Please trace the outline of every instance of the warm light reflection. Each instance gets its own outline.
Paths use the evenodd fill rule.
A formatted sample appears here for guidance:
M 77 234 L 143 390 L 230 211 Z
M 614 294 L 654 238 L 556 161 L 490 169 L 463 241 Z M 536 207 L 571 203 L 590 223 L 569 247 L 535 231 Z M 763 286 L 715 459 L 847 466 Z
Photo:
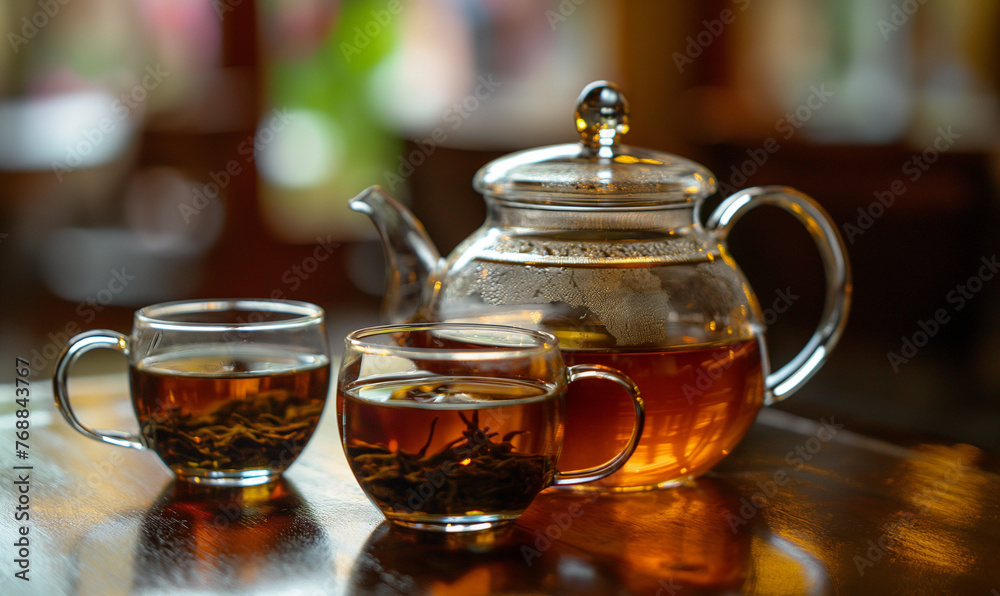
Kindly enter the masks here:
M 726 487 L 705 479 L 664 491 L 651 491 L 621 495 L 603 495 L 581 500 L 579 495 L 543 493 L 519 523 L 532 530 L 542 530 L 552 522 L 552 516 L 579 506 L 580 521 L 566 528 L 559 541 L 612 560 L 621 575 L 624 593 L 653 594 L 662 586 L 657 581 L 663 579 L 679 587 L 697 586 L 701 588 L 734 589 L 743 585 L 747 577 L 750 537 L 739 528 L 735 534 L 726 519 L 726 513 L 740 508 L 736 498 Z
M 740 586 L 746 575 L 747 537 L 733 533 L 724 516 L 731 506 L 724 495 L 715 486 L 703 481 L 698 486 L 678 488 L 658 498 L 644 500 L 636 506 L 623 499 L 616 501 L 608 513 L 617 523 L 629 528 L 629 537 L 621 546 L 625 560 L 629 561 L 630 568 L 653 577 L 671 577 L 679 584 L 707 587 Z
M 971 529 L 978 523 L 984 501 L 994 496 L 985 494 L 984 483 L 972 481 L 975 474 L 969 474 L 970 468 L 982 455 L 980 449 L 967 445 L 922 445 L 915 448 L 924 458 L 903 460 L 893 475 L 892 493 L 903 501 L 903 506 L 881 526 L 889 548 L 900 556 L 915 559 L 924 564 L 953 571 L 967 571 L 977 562 L 975 554 L 966 547 L 967 537 L 954 529 Z
M 637 157 L 632 155 L 619 155 L 614 158 L 615 162 L 627 164 L 636 164 L 659 165 L 663 165 L 663 162 L 654 159 Z
M 829 593 L 830 587 L 829 572 L 811 551 L 812 545 L 800 544 L 798 540 L 784 538 L 776 534 L 769 534 L 764 538 L 754 535 L 752 548 L 755 571 L 753 575 L 753 593 L 774 595 L 823 594 Z
M 491 594 L 492 576 L 492 570 L 487 567 L 474 567 L 470 572 L 453 582 L 433 581 L 430 585 L 429 593 L 442 596 L 470 596 Z
M 161 582 L 165 576 L 173 580 L 169 591 L 179 593 L 230 591 L 246 591 L 250 585 L 273 591 L 279 585 L 286 590 L 294 582 L 318 583 L 324 571 L 306 572 L 288 567 L 287 561 L 296 557 L 326 557 L 328 545 L 325 531 L 310 514 L 297 490 L 284 479 L 277 482 L 242 488 L 206 488 L 179 482 L 169 484 L 143 517 L 136 546 L 134 563 L 135 591 L 142 593 L 160 592 L 167 584 Z M 219 575 L 220 561 L 228 572 Z

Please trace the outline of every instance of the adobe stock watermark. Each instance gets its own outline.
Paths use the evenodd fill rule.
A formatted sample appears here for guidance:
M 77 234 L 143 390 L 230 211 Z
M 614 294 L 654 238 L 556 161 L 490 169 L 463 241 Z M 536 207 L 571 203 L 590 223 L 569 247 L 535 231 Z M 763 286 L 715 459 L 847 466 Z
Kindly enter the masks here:
M 828 419 L 823 418 L 818 421 L 819 426 L 813 436 L 801 444 L 797 445 L 785 455 L 785 463 L 793 467 L 790 473 L 786 468 L 775 471 L 770 480 L 756 482 L 758 489 L 748 498 L 744 496 L 739 499 L 740 507 L 736 513 L 726 512 L 726 520 L 729 524 L 733 533 L 736 534 L 741 526 L 745 525 L 759 513 L 779 491 L 783 487 L 788 483 L 793 474 L 805 468 L 806 464 L 822 450 L 825 444 L 830 442 L 845 425 L 835 423 L 833 418 Z
M 882 526 L 883 532 L 877 539 L 869 539 L 866 544 L 867 548 L 863 556 L 856 554 L 852 559 L 860 576 L 863 576 L 868 568 L 872 567 L 889 552 L 897 541 L 901 531 L 911 527 L 915 524 L 918 516 L 930 509 L 931 503 L 938 501 L 947 494 L 965 473 L 968 468 L 963 461 L 957 460 L 949 463 L 949 468 L 940 479 L 935 481 L 932 486 L 926 487 L 913 498 L 914 502 L 922 503 L 915 514 L 908 511 L 902 513 L 897 521 Z
M 281 300 L 289 298 L 288 292 L 296 292 L 302 284 L 320 269 L 322 263 L 328 260 L 340 245 L 340 243 L 333 241 L 331 234 L 327 234 L 326 238 L 316 237 L 316 244 L 311 255 L 306 256 L 298 263 L 291 265 L 281 274 L 280 278 L 284 286 L 275 288 L 267 295 L 270 300 Z M 235 329 L 225 333 L 223 337 L 224 341 L 238 343 L 249 339 L 251 331 Z M 258 323 L 265 321 L 265 313 L 261 311 L 254 311 L 247 315 L 237 317 L 236 323 Z
M 112 449 L 108 458 L 105 459 L 99 463 L 90 463 L 91 472 L 88 473 L 85 480 L 88 486 L 92 489 L 97 489 L 114 474 L 116 470 L 125 460 L 122 450 L 116 449 Z
M 679 51 L 673 51 L 672 58 L 679 73 L 683 73 L 685 67 L 694 63 L 695 59 L 701 56 L 705 49 L 723 34 L 727 26 L 735 22 L 737 13 L 731 8 L 721 10 L 717 18 L 710 20 L 706 19 L 702 21 L 703 28 L 693 36 L 689 35 L 686 39 L 687 43 L 683 53 Z M 741 12 L 745 11 L 750 5 L 750 0 L 733 0 L 737 8 Z
M 733 364 L 738 358 L 730 352 L 717 351 L 713 355 L 713 361 L 697 369 L 693 383 L 685 383 L 681 388 L 688 405 L 692 405 L 696 399 L 704 396 Z M 784 291 L 780 289 L 776 291 L 777 296 L 769 307 L 762 312 L 763 321 L 767 325 L 773 325 L 783 313 L 787 312 L 800 296 L 792 293 L 791 288 L 787 287 Z
M 155 90 L 171 74 L 158 64 L 154 66 L 147 66 L 140 82 L 126 92 L 120 94 L 111 104 L 111 108 L 117 118 L 106 117 L 92 127 L 84 129 L 80 135 L 82 139 L 74 145 L 67 146 L 65 159 L 61 162 L 53 162 L 51 166 L 59 182 L 63 181 L 64 175 L 72 172 L 83 163 L 83 158 L 90 155 L 107 137 L 123 121 L 147 99 L 149 93 Z
M 568 20 L 576 11 L 579 6 L 586 2 L 586 0 L 561 0 L 556 11 L 548 8 L 545 12 L 545 16 L 551 30 L 555 31 L 558 25 Z
M 419 139 L 415 141 L 417 147 L 406 156 L 400 155 L 398 165 L 395 171 L 386 170 L 384 174 L 385 187 L 392 191 L 415 171 L 437 148 L 448 140 L 448 132 L 443 125 L 433 128 L 428 138 Z M 442 115 L 442 120 L 448 124 L 451 131 L 458 129 L 480 106 L 484 102 L 489 99 L 502 84 L 491 75 L 485 76 L 479 76 L 477 85 L 473 91 L 462 100 L 454 102 Z
M 553 541 L 559 540 L 564 532 L 568 530 L 583 513 L 586 505 L 594 504 L 600 497 L 600 493 L 594 492 L 591 497 L 583 502 L 574 502 L 569 505 L 565 512 L 559 512 L 550 514 L 551 523 L 541 532 L 534 530 L 535 538 L 533 544 L 534 548 L 528 545 L 522 545 L 520 549 L 523 558 L 528 567 L 532 567 L 534 559 L 538 558 L 552 547 Z
M 186 224 L 190 223 L 191 218 L 201 213 L 214 200 L 218 199 L 222 191 L 238 176 L 244 171 L 244 164 L 252 163 L 258 152 L 270 144 L 295 116 L 289 113 L 287 108 L 273 108 L 267 125 L 258 128 L 255 134 L 247 136 L 236 148 L 238 155 L 244 156 L 243 163 L 238 159 L 230 159 L 222 169 L 209 172 L 210 182 L 192 187 L 191 201 L 177 204 L 179 211 Z
M 21 19 L 19 33 L 13 30 L 8 33 L 8 39 L 15 54 L 19 52 L 20 48 L 36 37 L 40 31 L 46 27 L 58 14 L 63 6 L 67 5 L 71 0 L 40 0 L 37 3 L 38 9 Z
M 123 268 L 111 270 L 111 277 L 106 286 L 84 300 L 77 304 L 75 311 L 83 320 L 85 324 L 92 322 L 99 312 L 112 302 L 114 296 L 122 292 L 132 282 L 136 279 L 136 275 L 131 275 Z M 84 331 L 74 319 L 66 324 L 61 332 L 47 334 L 48 342 L 40 349 L 32 349 L 30 363 L 34 372 L 39 373 L 45 370 L 46 366 L 57 358 L 62 348 L 75 335 Z
M 726 195 L 731 195 L 742 186 L 766 164 L 770 157 L 781 149 L 781 141 L 773 137 L 769 137 L 763 142 L 761 147 L 755 149 L 751 148 L 746 151 L 748 157 L 738 165 L 731 165 L 731 173 L 728 182 L 718 179 L 719 190 Z M 826 88 L 825 82 L 818 85 L 811 85 L 809 89 L 810 93 L 802 103 L 792 112 L 788 112 L 776 122 L 774 128 L 776 132 L 780 134 L 783 141 L 789 141 L 805 123 L 833 97 L 834 93 Z
M 384 8 L 371 10 L 369 14 L 371 18 L 364 26 L 354 26 L 352 43 L 341 42 L 339 48 L 348 64 L 367 47 L 372 43 L 373 39 L 377 37 L 385 30 L 395 17 L 403 11 L 404 7 L 402 0 L 388 0 Z
M 672 577 L 666 580 L 660 579 L 658 583 L 659 589 L 655 592 L 655 596 L 673 596 L 679 592 L 684 586 L 679 586 L 674 583 L 674 578 Z
M 291 293 L 297 291 L 303 282 L 309 279 L 319 268 L 320 264 L 328 259 L 341 244 L 333 241 L 330 233 L 324 239 L 320 237 L 316 238 L 317 245 L 314 249 L 312 254 L 306 257 L 299 263 L 290 267 L 282 273 L 281 280 L 288 288 Z
M 928 320 L 918 320 L 917 325 L 918 329 L 908 336 L 902 336 L 899 351 L 888 351 L 887 358 L 894 373 L 898 373 L 902 365 L 907 364 L 918 354 L 919 350 L 927 345 L 951 319 L 951 313 L 948 308 L 938 308 Z M 953 312 L 961 311 L 985 285 L 988 281 L 992 280 L 1000 269 L 1000 264 L 997 260 L 997 253 L 989 257 L 984 256 L 980 258 L 981 264 L 975 274 L 970 276 L 964 283 L 957 284 L 945 295 L 946 303 L 953 306 Z
M 880 19 L 876 22 L 884 41 L 888 41 L 892 33 L 899 31 L 902 27 L 906 25 L 919 9 L 928 0 L 904 0 L 901 2 L 897 2 L 893 4 L 888 20 Z
M 875 199 L 865 207 L 858 207 L 858 216 L 855 222 L 847 222 L 842 226 L 842 230 L 849 244 L 853 244 L 856 237 L 862 235 L 871 228 L 876 220 L 882 217 L 895 202 L 896 198 L 903 195 L 908 189 L 902 178 L 897 178 L 890 183 L 887 189 L 873 192 Z M 941 155 L 951 149 L 962 135 L 953 131 L 951 125 L 937 128 L 937 135 L 934 141 L 918 155 L 913 156 L 902 164 L 902 172 L 910 183 L 916 183 L 930 167 L 939 160 Z

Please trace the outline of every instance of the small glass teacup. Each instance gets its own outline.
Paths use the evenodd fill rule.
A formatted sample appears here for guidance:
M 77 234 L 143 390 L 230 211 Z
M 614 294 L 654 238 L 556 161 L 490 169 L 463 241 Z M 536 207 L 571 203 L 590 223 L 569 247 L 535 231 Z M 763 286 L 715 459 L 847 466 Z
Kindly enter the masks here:
M 330 381 L 329 349 L 323 309 L 309 303 L 284 300 L 239 299 L 170 302 L 146 307 L 136 311 L 130 336 L 109 330 L 92 330 L 73 337 L 59 356 L 53 381 L 55 404 L 74 429 L 93 439 L 120 446 L 153 450 L 180 480 L 216 486 L 249 486 L 274 480 L 299 455 L 315 430 L 326 402 Z M 132 402 L 140 427 L 140 434 L 90 428 L 76 418 L 69 401 L 67 382 L 70 367 L 79 356 L 95 348 L 111 348 L 128 356 Z
M 348 334 L 337 386 L 337 418 L 343 447 L 350 466 L 362 489 L 390 521 L 407 527 L 443 531 L 472 531 L 494 527 L 517 518 L 542 489 L 599 480 L 618 470 L 635 451 L 644 424 L 644 407 L 637 388 L 627 377 L 610 368 L 595 365 L 565 366 L 552 334 L 506 326 L 453 323 L 430 323 L 372 327 Z M 570 382 L 586 378 L 601 378 L 620 384 L 630 393 L 635 412 L 632 436 L 625 448 L 611 461 L 593 468 L 569 472 L 556 470 L 562 445 L 566 390 Z

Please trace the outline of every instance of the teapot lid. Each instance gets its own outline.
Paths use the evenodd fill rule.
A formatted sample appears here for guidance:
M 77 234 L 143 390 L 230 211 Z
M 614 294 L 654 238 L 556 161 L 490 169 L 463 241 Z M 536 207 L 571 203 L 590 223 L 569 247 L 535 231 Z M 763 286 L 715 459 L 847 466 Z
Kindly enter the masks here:
M 629 131 L 629 107 L 625 97 L 615 83 L 601 80 L 587 84 L 578 98 L 575 114 L 576 128 L 581 137 L 581 142 L 535 148 L 513 153 L 492 161 L 477 171 L 473 184 L 479 193 L 503 200 L 537 206 L 619 208 L 655 207 L 675 203 L 690 203 L 716 191 L 716 179 L 710 171 L 696 162 L 671 154 L 620 144 L 621 137 Z

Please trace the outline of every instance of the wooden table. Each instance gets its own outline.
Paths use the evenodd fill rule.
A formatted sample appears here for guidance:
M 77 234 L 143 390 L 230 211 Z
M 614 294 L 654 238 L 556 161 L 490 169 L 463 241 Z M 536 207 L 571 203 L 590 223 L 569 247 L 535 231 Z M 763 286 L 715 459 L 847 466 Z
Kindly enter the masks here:
M 0 386 L 3 479 L 0 522 L 3 564 L 0 594 L 355 594 L 717 594 L 962 594 L 1000 596 L 1000 476 L 983 470 L 983 452 L 963 444 L 920 444 L 904 447 L 854 433 L 833 420 L 822 424 L 771 409 L 763 411 L 742 445 L 709 476 L 688 487 L 629 495 L 545 492 L 507 533 L 461 537 L 420 535 L 390 527 L 356 485 L 340 449 L 332 407 L 328 407 L 316 436 L 279 484 L 208 492 L 174 482 L 154 454 L 108 446 L 79 436 L 52 408 L 48 382 L 32 381 L 28 458 L 15 457 L 13 386 Z M 93 427 L 135 429 L 124 376 L 76 379 L 71 385 L 78 415 Z M 28 582 L 14 578 L 21 527 L 28 528 Z M 18 498 L 26 485 L 28 521 L 16 521 Z

